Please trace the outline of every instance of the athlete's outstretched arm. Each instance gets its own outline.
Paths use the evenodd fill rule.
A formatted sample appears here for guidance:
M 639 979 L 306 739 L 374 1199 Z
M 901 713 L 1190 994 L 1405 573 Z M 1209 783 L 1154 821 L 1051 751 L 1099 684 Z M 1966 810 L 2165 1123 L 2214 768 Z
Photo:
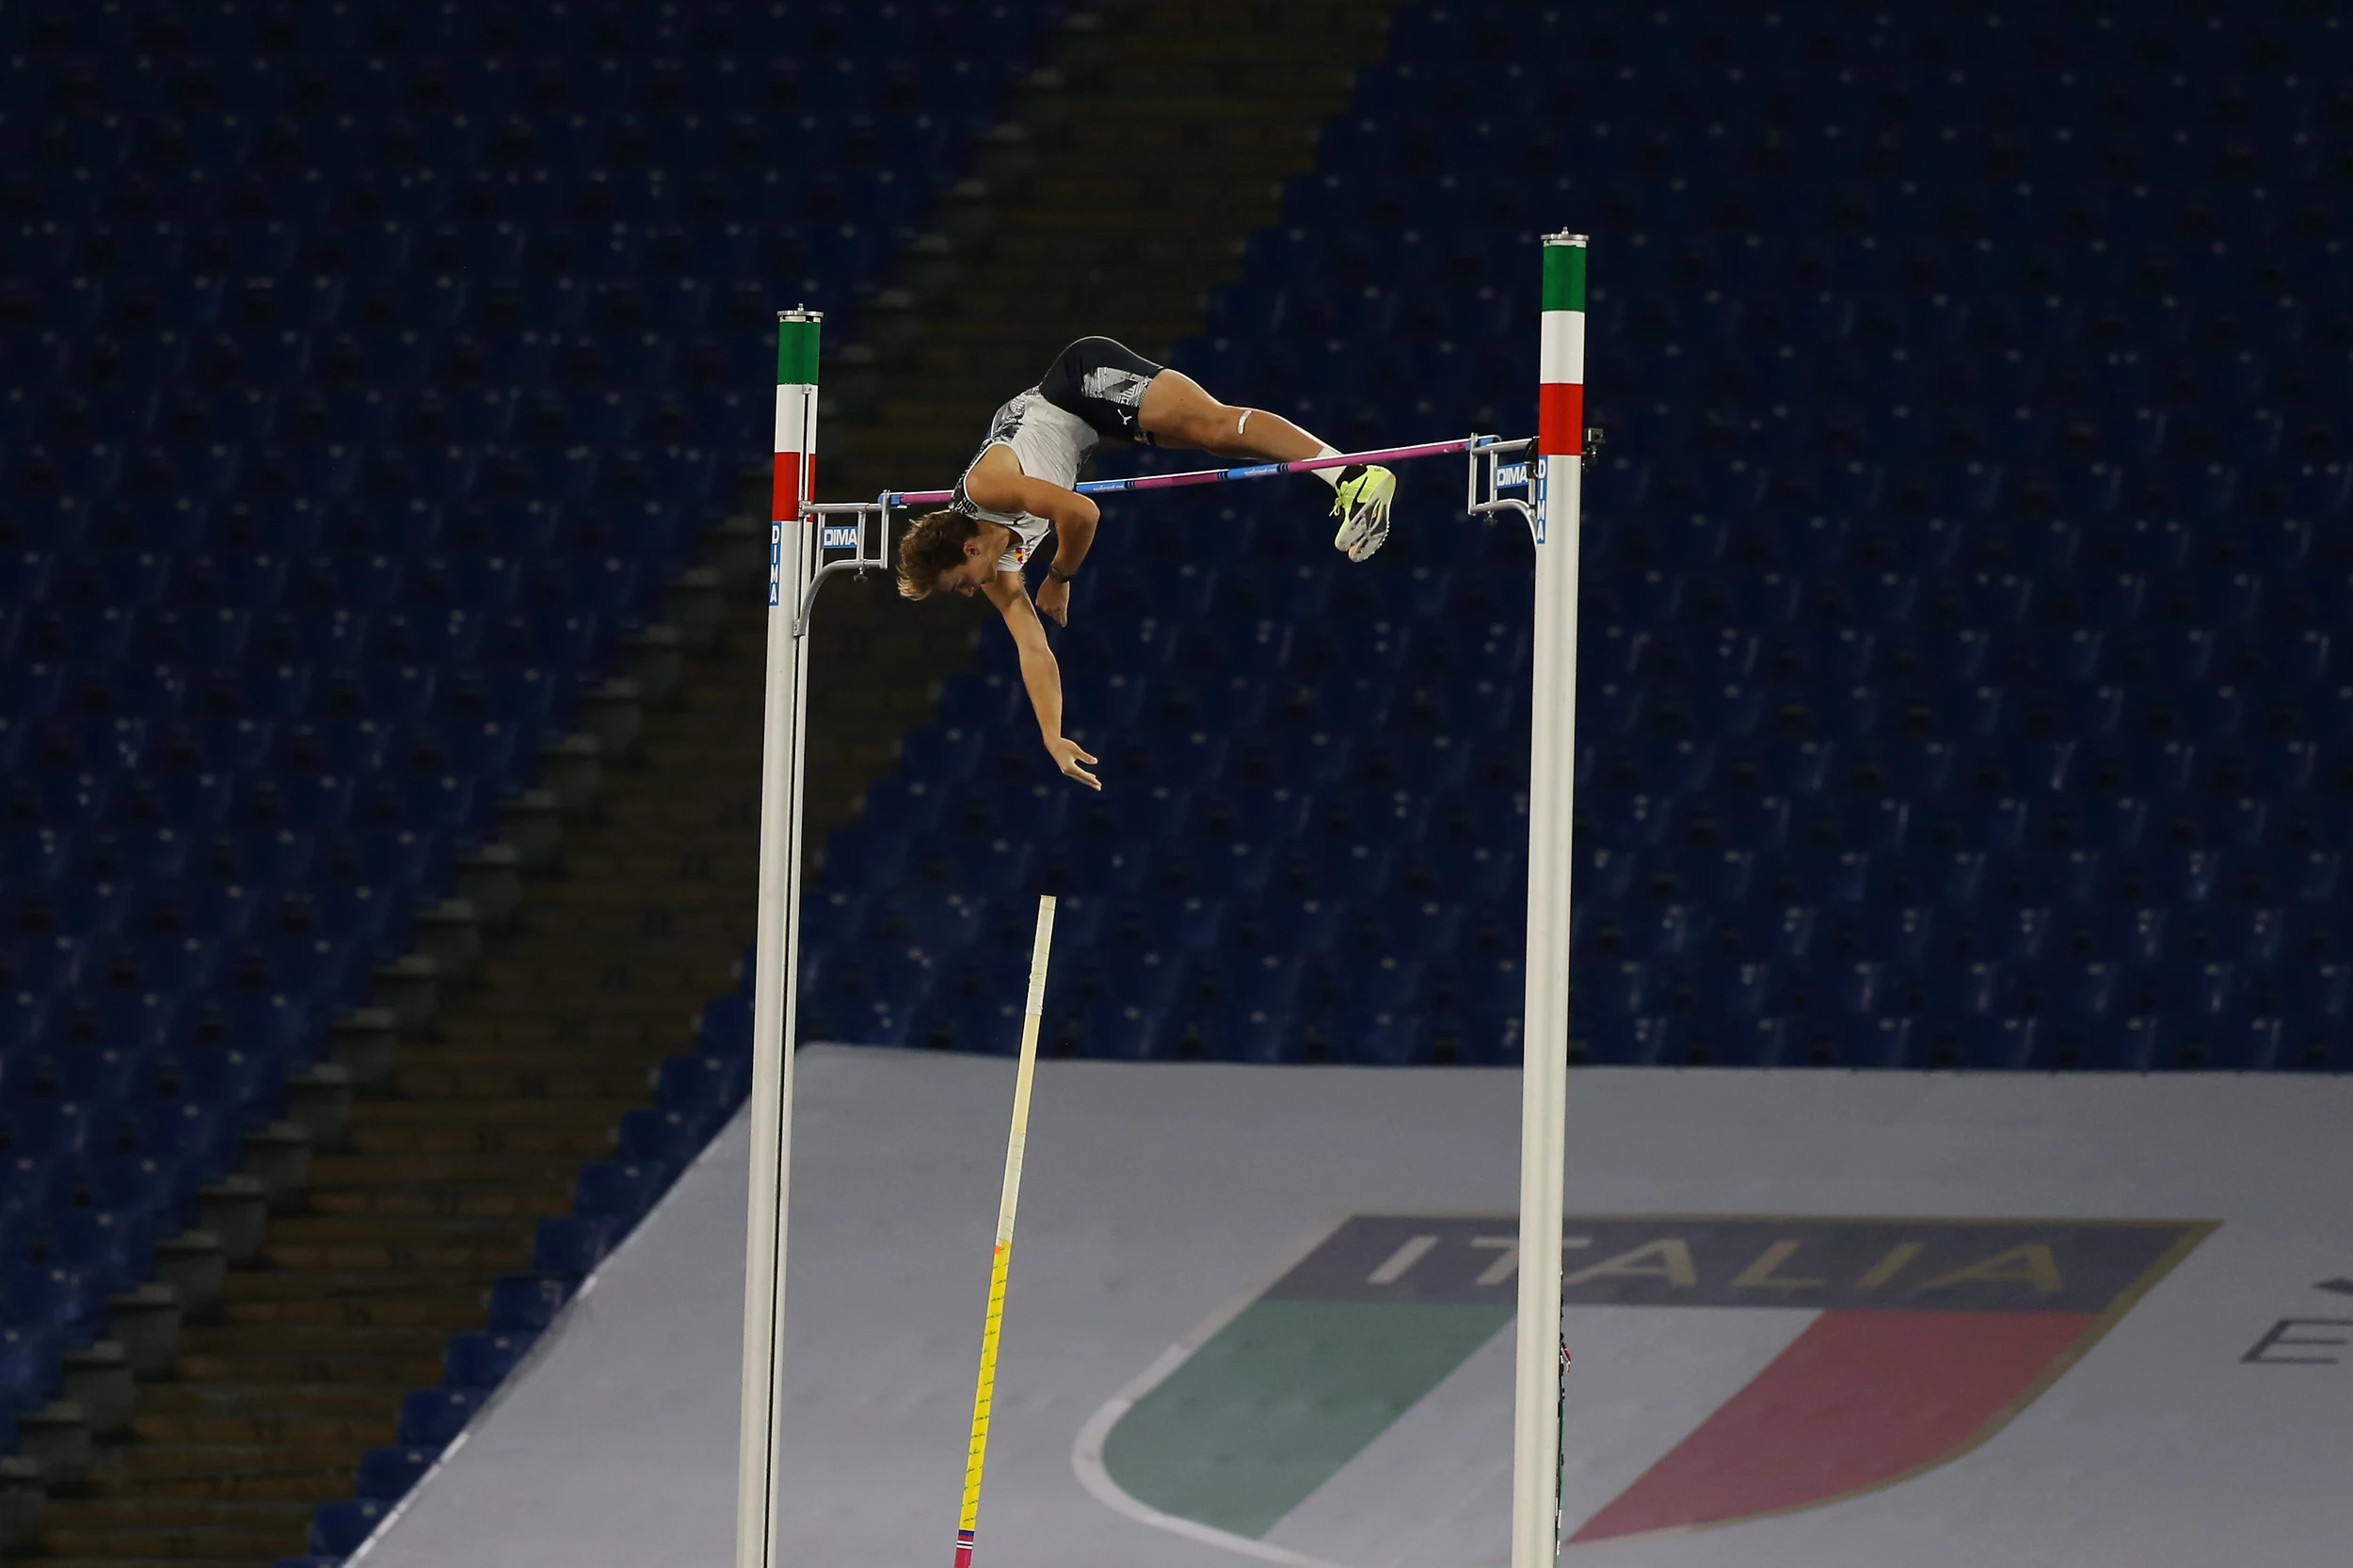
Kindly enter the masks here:
M 1037 718 L 1045 744 L 1062 773 L 1095 789 L 1101 789 L 1100 780 L 1080 764 L 1095 764 L 1098 760 L 1063 735 L 1063 694 L 1058 664 L 1029 599 L 1023 578 L 1016 572 L 998 572 L 981 590 L 999 609 L 1016 646 L 1023 680 Z

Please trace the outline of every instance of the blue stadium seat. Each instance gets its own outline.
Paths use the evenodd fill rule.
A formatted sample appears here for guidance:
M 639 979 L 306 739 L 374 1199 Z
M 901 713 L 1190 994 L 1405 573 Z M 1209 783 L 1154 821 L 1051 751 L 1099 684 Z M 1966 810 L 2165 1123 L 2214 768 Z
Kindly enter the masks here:
M 2062 1032 L 2056 1048 L 2057 1065 L 2115 1071 L 2149 1071 L 2167 1053 L 2177 1032 L 2169 1020 L 2159 1016 L 2146 1015 L 2132 1016 L 2120 1016 L 2085 1024 L 2072 1035 Z
M 439 1457 L 437 1450 L 422 1447 L 390 1446 L 368 1448 L 360 1460 L 357 1490 L 360 1500 L 386 1505 L 396 1503 L 415 1486 Z
M 1693 1013 L 1716 1026 L 1778 1016 L 1786 1011 L 1791 990 L 1789 972 L 1792 965 L 1755 961 L 1746 961 L 1712 968 L 1705 985 L 1695 988 L 1691 997 Z
M 1202 1053 L 1209 1060 L 1268 1064 L 1294 1064 L 1305 1061 L 1306 1035 L 1288 1013 L 1236 1001 L 1217 1003 L 1201 1018 Z
M 719 1058 L 689 1053 L 665 1058 L 657 1078 L 657 1101 L 664 1109 L 678 1111 L 712 1131 L 730 1114 L 749 1092 L 750 1064 L 739 1058 Z
M 536 1338 L 533 1335 L 510 1332 L 476 1332 L 454 1336 L 446 1352 L 444 1386 L 456 1389 L 490 1389 L 500 1384 L 532 1350 Z
M 571 1212 L 595 1220 L 616 1220 L 623 1224 L 636 1221 L 664 1191 L 666 1174 L 657 1165 L 634 1165 L 618 1160 L 601 1160 L 583 1167 L 571 1201 Z
M 17 1413 L 43 1408 L 62 1390 L 61 1347 L 57 1334 L 29 1325 L 11 1324 L 0 1327 L 0 1412 L 5 1412 L 11 1424 Z
M 1911 804 L 1901 796 L 1825 796 L 1823 807 L 1809 812 L 1802 836 L 1809 844 L 1866 852 L 1885 852 L 1902 848 L 1911 826 Z
M 49 1227 L 51 1260 L 62 1269 L 81 1274 L 110 1294 L 129 1291 L 147 1277 L 153 1269 L 153 1227 L 143 1213 L 76 1208 L 54 1217 Z
M 1966 1070 L 2011 1072 L 2040 1070 L 2049 1065 L 2041 1033 L 2041 1020 L 2029 1016 L 1986 1015 L 1958 1018 L 1933 1026 L 1926 1064 L 1934 1067 L 1954 1067 Z
M 1795 1021 L 1783 1036 L 1778 1060 L 1759 1064 L 1858 1068 L 1899 1068 L 1916 1064 L 1913 1038 L 1917 1029 L 1910 1017 L 1856 1014 L 1833 1018 Z
M 709 1128 L 685 1112 L 672 1109 L 642 1107 L 623 1114 L 615 1143 L 618 1157 L 624 1161 L 675 1171 L 683 1167 L 698 1150 Z M 568 1264 L 585 1258 L 590 1268 L 600 1256 L 598 1238 L 584 1231 L 543 1232 L 542 1240 L 554 1250 L 548 1255 Z M 586 1272 L 560 1266 L 534 1264 L 543 1273 Z
M 580 1276 L 592 1272 L 618 1241 L 623 1226 L 609 1217 L 575 1215 L 541 1219 L 535 1232 L 532 1255 L 532 1269 L 542 1274 Z M 664 1135 L 644 1132 L 645 1121 L 632 1125 L 626 1116 L 618 1143 L 624 1160 L 644 1160 Z M 682 1163 L 701 1142 L 696 1136 L 672 1164 Z M 676 1112 L 660 1112 L 661 1121 L 672 1127 Z M 686 1140 L 679 1140 L 668 1146 L 678 1149 Z M 632 1117 L 645 1117 L 643 1111 L 629 1112 Z
M 2338 896 L 2343 858 L 2336 851 L 2290 847 L 2271 852 L 2261 859 L 2257 887 L 2271 902 L 2323 905 Z
M 1673 802 L 1667 798 L 1640 793 L 1625 794 L 1611 791 L 1592 791 L 1580 802 L 1580 836 L 1600 847 L 1637 849 L 1657 845 L 1668 831 L 1673 813 Z
M 2342 963 L 2297 963 L 2283 965 L 2281 988 L 2291 1010 L 2291 1016 L 2311 1020 L 2337 1020 L 2346 1013 L 2349 984 L 2353 984 L 2353 968 Z
M 1594 961 L 1582 965 L 1573 977 L 1571 1009 L 1578 1028 L 1604 1027 L 1616 1020 L 1639 1016 L 1657 1010 L 1651 1005 L 1654 988 L 1659 985 L 1658 976 L 1650 964 L 1629 960 Z
M 357 1550 L 381 1524 L 390 1511 L 386 1503 L 371 1498 L 323 1503 L 319 1508 L 310 1528 L 310 1544 L 315 1557 L 337 1562 Z
M 861 823 L 835 829 L 826 843 L 824 869 L 828 886 L 853 888 L 884 887 L 896 878 L 904 865 L 910 846 L 909 838 L 894 824 L 872 824 Z
M 2178 1032 L 2168 1066 L 2248 1071 L 2272 1070 L 2282 1066 L 2283 1025 L 2279 1017 L 2231 1017 L 2197 1021 Z
M 1332 1055 L 1336 1061 L 1365 1065 L 1398 1066 L 1428 1064 L 1435 1058 L 1436 1033 L 1419 1015 L 1379 1012 L 1357 1016 L 1336 1027 L 1333 1033 Z
M 2062 1020 L 2112 1016 L 2130 1004 L 2130 997 L 2140 984 L 2135 977 L 2144 971 L 2133 966 L 2113 961 L 2059 959 L 2038 965 L 2023 978 L 2024 992 L 2040 1012 Z
M 1768 1014 L 1721 1017 L 1686 1024 L 1668 1038 L 1659 1061 L 1664 1064 L 1736 1066 L 1769 1066 L 1786 1062 L 1792 1025 L 1787 1017 Z
M 498 1278 L 490 1288 L 488 1325 L 492 1331 L 541 1331 L 550 1325 L 578 1288 L 577 1279 L 534 1273 L 510 1273 Z M 430 1443 L 434 1447 L 438 1452 L 440 1443 Z
M 46 995 L 72 990 L 79 984 L 89 955 L 84 944 L 68 936 L 20 936 L 0 946 L 0 987 Z
M 1976 918 L 1966 922 L 1954 922 L 1952 949 L 1956 953 L 2008 964 L 2035 960 L 2053 948 L 2052 934 L 2056 922 L 2049 909 L 2028 906 L 1997 908 L 1977 912 Z
M 1078 1053 L 1094 1058 L 1137 1061 L 1175 1059 L 1179 1046 L 1175 1024 L 1164 1010 L 1114 996 L 1104 996 L 1086 1005 L 1072 1021 L 1070 1038 Z
M 1884 878 L 1876 874 L 1880 869 L 1869 852 L 1849 850 L 1804 852 L 1786 852 L 1777 856 L 1761 880 L 1766 892 L 1785 902 L 1814 904 L 1851 904 L 1870 902 Z
M 1604 905 L 1586 911 L 1575 937 L 1580 945 L 1605 954 L 1642 961 L 1679 959 L 1702 947 L 1707 935 L 1707 916 L 1684 904 L 1641 903 L 1619 905 Z
M 104 1320 L 107 1287 L 100 1277 L 69 1267 L 18 1261 L 0 1271 L 0 1303 L 5 1304 L 10 1325 L 38 1334 L 55 1334 L 71 1349 L 87 1348 Z
M 2030 814 L 2028 800 L 2009 795 L 1957 793 L 1937 802 L 1925 825 L 1928 841 L 1943 846 L 1999 853 L 2016 850 L 2025 839 Z
M 1289 1014 L 1303 998 L 1303 968 L 1297 960 L 1269 953 L 1251 959 L 1221 965 L 1209 972 L 1220 1000 L 1246 1013 L 1261 1013 L 1276 1018 Z
M 2188 928 L 2183 933 L 2188 952 L 2201 957 L 2236 963 L 2249 972 L 2278 962 L 2288 949 L 2289 926 L 2286 911 L 2279 908 L 2233 904 L 2205 906 L 2184 911 Z
M 1765 963 L 1807 957 L 1813 948 L 1818 921 L 1817 911 L 1811 906 L 1758 903 L 1726 908 L 1713 923 L 1710 935 L 1714 948 L 1728 958 Z
M 2157 999 L 2167 1016 L 2177 1020 L 2211 1020 L 2235 1015 L 2242 987 L 2237 967 L 2228 961 L 2212 961 L 2207 963 L 2170 966 L 2165 972 Z
M 399 1442 L 404 1446 L 441 1450 L 463 1431 L 484 1401 L 485 1393 L 478 1389 L 442 1387 L 414 1391 L 404 1397 L 399 1424 Z

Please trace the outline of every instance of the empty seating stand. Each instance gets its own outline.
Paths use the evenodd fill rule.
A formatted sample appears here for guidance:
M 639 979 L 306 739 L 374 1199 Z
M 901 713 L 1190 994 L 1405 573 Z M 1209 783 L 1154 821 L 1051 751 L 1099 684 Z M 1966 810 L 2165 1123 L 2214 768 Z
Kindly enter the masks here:
M 1592 1062 L 2047 1068 L 2345 1068 L 2340 817 L 2353 778 L 2353 708 L 2344 659 L 2353 315 L 2345 252 L 2345 34 L 2310 8 L 2261 4 L 2222 27 L 2193 7 L 2067 7 L 2030 16 L 1943 6 L 1856 23 L 1832 7 L 1402 5 L 1377 64 L 1175 360 L 1224 395 L 1281 408 L 1346 447 L 1529 425 L 1539 232 L 1593 232 L 1589 409 L 1609 441 L 1585 484 L 1573 1051 Z M 1528 548 L 1512 526 L 1465 520 L 1450 466 L 1407 472 L 1393 541 L 1361 568 L 1323 548 L 1321 488 L 1303 480 L 1119 503 L 1135 528 L 1090 562 L 1062 649 L 1071 732 L 1105 760 L 1100 798 L 1062 783 L 1037 750 L 1013 661 L 994 636 L 825 857 L 826 915 L 807 926 L 803 1028 L 824 1037 L 1005 1050 L 1016 1039 L 1003 981 L 1036 890 L 1065 894 L 1048 1048 L 1123 1056 L 1470 1063 L 1516 1061 L 1527 732 Z M 1273 953 L 1293 972 L 1272 996 L 1250 976 Z M 1372 1001 L 1368 964 L 1411 966 Z

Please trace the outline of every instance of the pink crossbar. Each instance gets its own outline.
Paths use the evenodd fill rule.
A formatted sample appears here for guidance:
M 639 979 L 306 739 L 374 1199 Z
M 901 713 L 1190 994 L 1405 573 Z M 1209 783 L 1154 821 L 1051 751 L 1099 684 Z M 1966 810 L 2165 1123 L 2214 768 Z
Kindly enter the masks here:
M 1475 437 L 1285 462 L 1083 482 L 1075 488 L 1080 493 L 1093 495 L 1158 489 L 1251 479 L 1360 464 L 1369 464 L 1446 455 L 1505 443 L 1494 437 Z M 947 504 L 954 498 L 952 490 L 887 492 L 882 500 L 886 505 L 902 508 Z

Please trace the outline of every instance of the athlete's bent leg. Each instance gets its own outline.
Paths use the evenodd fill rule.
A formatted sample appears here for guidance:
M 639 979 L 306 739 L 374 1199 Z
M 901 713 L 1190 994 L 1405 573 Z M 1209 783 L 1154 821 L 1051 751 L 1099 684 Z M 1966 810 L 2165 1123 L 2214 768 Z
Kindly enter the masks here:
M 1311 457 L 1338 456 L 1337 450 L 1282 417 L 1263 410 L 1223 404 L 1180 372 L 1163 369 L 1149 382 L 1138 410 L 1138 424 L 1159 445 L 1190 447 L 1218 456 L 1289 462 Z M 1379 550 L 1387 536 L 1395 480 L 1385 468 L 1350 465 L 1311 471 L 1335 490 L 1334 515 L 1341 520 L 1333 544 L 1353 561 L 1362 562 Z
M 1273 461 L 1294 461 L 1333 452 L 1322 440 L 1270 411 L 1223 404 L 1180 371 L 1162 370 L 1149 382 L 1138 412 L 1138 424 L 1160 446 L 1192 448 L 1218 456 Z

